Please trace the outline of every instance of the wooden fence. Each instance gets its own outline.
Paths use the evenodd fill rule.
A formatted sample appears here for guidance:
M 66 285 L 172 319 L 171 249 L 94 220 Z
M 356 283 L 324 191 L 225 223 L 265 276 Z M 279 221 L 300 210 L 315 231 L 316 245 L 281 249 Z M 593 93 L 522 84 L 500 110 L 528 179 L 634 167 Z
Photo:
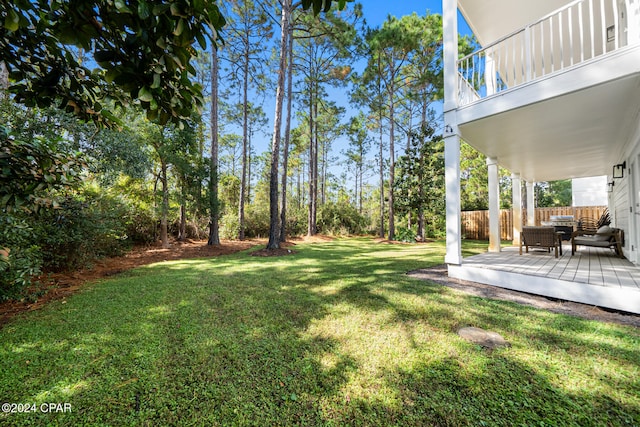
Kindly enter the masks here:
M 535 225 L 540 225 L 544 221 L 550 221 L 551 215 L 572 215 L 575 221 L 577 221 L 582 218 L 589 218 L 597 221 L 601 216 L 606 208 L 606 206 L 591 206 L 587 207 L 569 207 L 535 208 Z M 489 240 L 489 215 L 488 211 L 464 211 L 462 214 L 462 233 L 465 239 L 482 240 Z M 500 212 L 500 227 L 502 240 L 513 240 L 513 217 L 511 209 L 502 209 Z M 527 225 L 527 212 L 523 210 L 523 225 Z

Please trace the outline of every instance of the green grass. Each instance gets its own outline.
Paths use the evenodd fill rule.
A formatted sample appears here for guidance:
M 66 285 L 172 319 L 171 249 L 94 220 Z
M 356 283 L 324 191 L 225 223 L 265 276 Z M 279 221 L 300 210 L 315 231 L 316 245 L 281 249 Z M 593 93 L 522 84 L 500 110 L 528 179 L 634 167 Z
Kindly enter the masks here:
M 14 320 L 0 331 L 0 401 L 22 403 L 70 403 L 71 413 L 0 413 L 0 425 L 204 425 L 304 425 L 565 426 L 640 425 L 640 334 L 636 328 L 573 318 L 510 303 L 479 298 L 405 276 L 408 270 L 443 263 L 444 242 L 423 245 L 386 245 L 367 239 L 347 239 L 319 244 L 299 244 L 294 255 L 276 258 L 250 257 L 247 252 L 221 258 L 167 262 L 142 268 L 85 287 L 80 293 Z M 456 331 L 464 326 L 475 326 L 501 333 L 513 346 L 491 352 L 457 337 Z M 466 253 L 483 250 L 479 243 L 465 242 Z

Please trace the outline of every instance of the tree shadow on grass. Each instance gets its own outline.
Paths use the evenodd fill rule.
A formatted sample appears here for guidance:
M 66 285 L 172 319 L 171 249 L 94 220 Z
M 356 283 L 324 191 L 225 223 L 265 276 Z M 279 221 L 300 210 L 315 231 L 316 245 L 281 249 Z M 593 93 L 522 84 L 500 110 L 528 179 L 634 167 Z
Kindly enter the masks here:
M 609 425 L 613 426 L 636 425 L 640 416 L 637 408 L 619 403 L 607 396 L 600 396 L 597 391 L 577 393 L 564 389 L 560 377 L 553 383 L 530 367 L 512 359 L 506 354 L 497 354 L 482 358 L 485 363 L 479 366 L 467 365 L 459 358 L 451 357 L 415 364 L 408 369 L 386 372 L 383 376 L 396 393 L 391 403 L 384 404 L 362 399 L 355 400 L 341 415 L 340 424 L 349 425 L 365 418 L 376 420 L 369 425 L 479 426 L 548 425 L 593 426 Z

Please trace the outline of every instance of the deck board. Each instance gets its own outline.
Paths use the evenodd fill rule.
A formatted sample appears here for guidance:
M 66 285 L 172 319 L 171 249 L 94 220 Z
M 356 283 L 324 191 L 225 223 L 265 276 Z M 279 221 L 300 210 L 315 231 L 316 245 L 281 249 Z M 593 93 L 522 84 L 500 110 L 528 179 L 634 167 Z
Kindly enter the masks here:
M 462 265 L 449 265 L 449 277 L 478 282 L 500 287 L 556 298 L 640 314 L 640 266 L 618 257 L 610 249 L 604 248 L 579 247 L 575 255 L 571 255 L 571 246 L 565 243 L 562 256 L 555 258 L 554 253 L 530 249 L 529 253 L 518 254 L 519 247 L 505 247 L 498 253 L 486 253 L 464 258 Z
M 571 246 L 566 243 L 563 247 L 563 254 L 556 259 L 553 252 L 549 253 L 544 250 L 530 249 L 529 253 L 518 254 L 518 248 L 510 247 L 504 247 L 500 253 L 487 253 L 465 258 L 464 264 L 479 267 L 552 278 L 607 287 L 621 287 L 640 290 L 640 268 L 626 260 L 618 257 L 609 249 L 583 247 L 579 247 L 575 255 L 571 255 Z

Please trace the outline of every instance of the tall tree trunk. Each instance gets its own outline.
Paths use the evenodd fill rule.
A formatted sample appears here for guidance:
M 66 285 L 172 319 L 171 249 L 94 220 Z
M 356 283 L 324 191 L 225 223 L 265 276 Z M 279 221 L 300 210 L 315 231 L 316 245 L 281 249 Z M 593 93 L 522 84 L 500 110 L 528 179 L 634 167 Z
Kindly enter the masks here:
M 313 96 L 313 109 L 314 113 L 312 137 L 312 141 L 314 148 L 314 157 L 312 161 L 313 171 L 312 170 L 313 178 L 313 209 L 312 213 L 313 223 L 313 235 L 317 234 L 317 221 L 319 176 L 318 172 L 319 158 L 318 126 L 317 120 L 318 120 L 317 112 L 318 92 L 318 84 L 316 83 Z
M 298 209 L 301 209 L 303 202 L 302 179 L 303 174 L 304 176 L 304 163 L 301 163 L 297 170 L 297 200 L 297 205 Z
M 313 82 L 310 82 L 309 99 L 309 171 L 309 202 L 308 235 L 312 236 L 316 234 L 316 215 L 317 193 L 317 181 L 315 173 L 314 160 L 317 160 L 317 149 L 314 137 L 315 130 L 314 121 L 315 120 L 313 104 L 314 104 Z
M 322 144 L 322 178 L 320 182 L 322 183 L 322 190 L 320 194 L 320 205 L 324 205 L 327 201 L 327 170 L 328 156 L 327 141 L 323 139 Z
M 182 177 L 181 194 L 180 215 L 179 224 L 178 237 L 178 241 L 182 241 L 186 240 L 186 196 L 187 192 L 186 185 L 187 180 L 184 176 Z
M 292 100 L 293 46 L 293 38 L 292 29 L 290 26 L 288 37 L 288 56 L 289 58 L 287 76 L 287 113 L 285 129 L 285 137 L 283 153 L 283 167 L 281 183 L 282 189 L 281 209 L 280 218 L 280 241 L 285 243 L 287 234 L 286 221 L 287 197 L 287 186 L 288 164 L 292 108 Z
M 8 75 L 8 71 L 4 62 L 0 60 L 0 99 L 6 98 L 7 94 L 6 90 L 7 91 L 9 86 Z
M 291 9 L 291 0 L 284 0 L 282 5 L 281 22 L 280 57 L 278 72 L 274 125 L 272 144 L 270 175 L 270 189 L 269 193 L 270 201 L 270 217 L 269 240 L 267 245 L 267 249 L 278 249 L 280 246 L 278 188 L 278 172 L 282 117 L 282 111 L 285 88 L 285 79 L 287 60 L 287 52 L 289 29 L 289 20 Z
M 216 47 L 212 45 L 211 82 L 211 113 L 210 117 L 211 133 L 211 149 L 209 186 L 210 190 L 210 219 L 209 223 L 210 229 L 209 234 L 208 245 L 220 245 L 219 228 L 220 205 L 218 197 L 218 135 L 218 60 Z
M 250 137 L 248 141 L 247 154 L 247 180 L 246 203 L 251 203 L 251 193 L 252 189 L 251 185 L 252 177 L 252 140 L 253 130 L 249 132 Z
M 186 240 L 186 207 L 184 203 L 183 202 L 180 206 L 180 217 L 179 226 L 178 241 L 182 241 Z
M 379 140 L 379 165 L 380 205 L 380 222 L 379 237 L 384 239 L 384 208 L 385 204 L 384 191 L 384 169 L 383 146 L 383 137 L 382 114 L 382 110 L 380 110 L 379 121 L 379 127 L 380 131 Z
M 241 187 L 240 188 L 238 214 L 239 224 L 238 240 L 244 240 L 245 236 L 245 199 L 247 183 L 247 161 L 248 139 L 248 95 L 249 59 L 249 52 L 245 49 L 243 61 L 243 117 L 242 156 Z
M 161 221 L 160 228 L 160 236 L 162 244 L 162 248 L 169 248 L 168 233 L 168 220 L 169 198 L 169 193 L 167 175 L 167 165 L 165 161 L 161 159 L 161 174 L 160 178 L 162 189 Z
M 390 102 L 389 108 L 390 128 L 389 147 L 390 161 L 389 184 L 389 231 L 388 229 L 389 236 L 389 240 L 395 240 L 394 204 L 394 187 L 395 160 L 394 137 L 395 126 L 394 117 L 394 93 L 393 85 L 391 85 L 391 89 L 389 94 Z
M 358 176 L 356 179 L 358 182 L 357 201 L 358 199 L 358 211 L 361 215 L 362 214 L 363 206 L 363 192 L 362 187 L 363 181 L 362 172 L 363 174 L 362 168 L 362 164 L 359 164 L 358 167 L 359 171 L 358 172 Z

